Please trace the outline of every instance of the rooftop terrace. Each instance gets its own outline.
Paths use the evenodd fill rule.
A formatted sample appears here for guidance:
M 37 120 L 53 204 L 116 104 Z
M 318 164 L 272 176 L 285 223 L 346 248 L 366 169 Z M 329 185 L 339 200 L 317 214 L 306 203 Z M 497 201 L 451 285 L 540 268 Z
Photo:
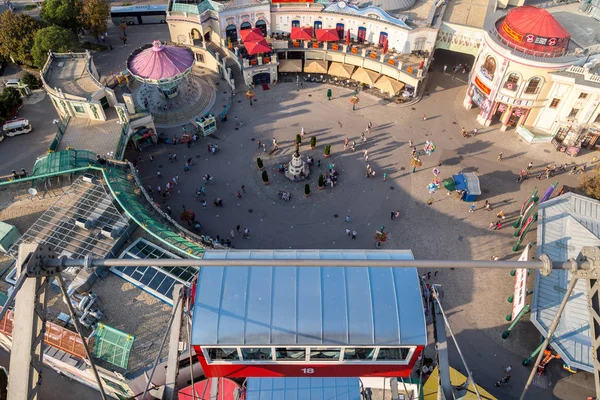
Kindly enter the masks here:
M 43 77 L 47 86 L 51 89 L 60 90 L 67 98 L 74 96 L 88 100 L 93 93 L 103 88 L 96 78 L 90 73 L 89 64 L 91 60 L 90 56 L 86 53 L 80 53 L 76 54 L 53 54 L 43 71 Z

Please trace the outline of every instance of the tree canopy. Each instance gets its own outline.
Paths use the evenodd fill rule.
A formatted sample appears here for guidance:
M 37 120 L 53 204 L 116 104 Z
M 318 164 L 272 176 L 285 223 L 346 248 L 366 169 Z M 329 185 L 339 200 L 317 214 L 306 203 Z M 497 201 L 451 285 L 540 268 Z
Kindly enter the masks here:
M 83 12 L 81 13 L 81 17 L 84 27 L 90 31 L 96 38 L 105 33 L 107 29 L 107 23 L 110 13 L 110 6 L 108 0 L 83 0 Z
M 0 17 L 0 54 L 8 58 L 12 57 L 16 62 L 28 65 L 33 65 L 33 59 L 31 55 L 31 48 L 32 48 L 35 34 L 42 26 L 40 22 L 30 16 L 23 14 L 15 14 L 9 11 L 5 11 Z
M 581 179 L 580 188 L 586 195 L 595 199 L 600 200 L 600 177 L 598 169 L 595 169 L 592 173 L 585 176 Z
M 41 29 L 36 32 L 31 52 L 35 65 L 41 69 L 44 65 L 48 57 L 48 53 L 51 49 L 53 52 L 62 53 L 72 51 L 76 49 L 77 41 L 75 34 L 67 29 L 55 25 Z
M 80 16 L 82 11 L 82 5 L 81 0 L 44 0 L 40 13 L 41 18 L 49 25 L 56 25 L 70 30 L 75 34 L 81 26 L 81 20 Z

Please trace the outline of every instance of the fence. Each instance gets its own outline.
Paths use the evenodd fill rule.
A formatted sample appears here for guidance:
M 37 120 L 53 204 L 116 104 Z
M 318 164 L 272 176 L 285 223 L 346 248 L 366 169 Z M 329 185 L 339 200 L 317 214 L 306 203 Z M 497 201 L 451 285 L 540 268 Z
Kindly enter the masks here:
M 61 119 L 55 119 L 57 127 L 57 132 L 54 139 L 51 143 L 48 150 L 53 152 L 57 150 L 61 142 L 71 117 L 67 115 Z

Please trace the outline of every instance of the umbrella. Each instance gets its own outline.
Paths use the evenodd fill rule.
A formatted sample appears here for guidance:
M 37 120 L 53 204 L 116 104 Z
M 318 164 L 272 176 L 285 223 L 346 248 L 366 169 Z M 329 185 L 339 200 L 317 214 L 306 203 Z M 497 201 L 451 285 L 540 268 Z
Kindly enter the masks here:
M 387 36 L 384 40 L 383 49 L 383 54 L 386 54 L 388 50 L 388 39 Z
M 315 29 L 317 41 L 323 42 L 334 41 L 339 41 L 339 35 L 336 29 Z
M 373 85 L 379 76 L 380 74 L 374 71 L 368 70 L 361 67 L 360 67 L 356 69 L 352 76 L 352 79 L 368 85 Z
M 404 84 L 390 78 L 386 76 L 383 76 L 379 79 L 378 79 L 374 86 L 379 89 L 384 91 L 392 95 L 396 95 L 398 93 L 404 88 Z
M 248 42 L 244 43 L 244 44 L 249 55 L 253 55 L 261 53 L 266 53 L 271 52 L 271 49 L 268 43 L 263 38 L 262 40 L 254 42 Z
M 259 41 L 263 39 L 264 39 L 264 37 L 261 29 L 257 28 L 254 28 L 250 29 L 241 30 L 240 35 L 243 42 L 255 41 Z
M 313 36 L 313 31 L 312 27 L 292 27 L 291 32 L 291 39 L 296 40 L 311 40 Z
M 309 73 L 314 73 L 327 74 L 327 66 L 328 62 L 326 61 L 318 61 L 314 60 L 309 62 L 308 63 L 304 68 L 304 72 Z
M 351 33 L 349 28 L 345 39 L 346 40 L 346 44 L 349 45 L 350 45 L 351 41 Z
M 302 60 L 280 60 L 279 63 L 279 72 L 288 72 L 297 73 L 302 71 Z
M 346 64 L 342 64 L 338 62 L 332 62 L 329 68 L 328 73 L 330 75 L 336 76 L 347 79 L 351 78 L 353 72 L 355 67 L 352 65 Z

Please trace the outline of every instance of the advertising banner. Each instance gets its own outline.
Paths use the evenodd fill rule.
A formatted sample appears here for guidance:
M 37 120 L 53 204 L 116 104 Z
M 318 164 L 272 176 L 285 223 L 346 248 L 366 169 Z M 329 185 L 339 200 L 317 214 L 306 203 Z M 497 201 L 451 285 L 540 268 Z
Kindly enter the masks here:
M 517 315 L 522 311 L 525 306 L 526 294 L 526 284 L 528 273 L 527 268 L 516 269 L 515 280 L 513 302 L 512 317 L 511 321 L 514 321 Z M 526 246 L 518 261 L 527 261 L 529 256 L 529 246 Z

